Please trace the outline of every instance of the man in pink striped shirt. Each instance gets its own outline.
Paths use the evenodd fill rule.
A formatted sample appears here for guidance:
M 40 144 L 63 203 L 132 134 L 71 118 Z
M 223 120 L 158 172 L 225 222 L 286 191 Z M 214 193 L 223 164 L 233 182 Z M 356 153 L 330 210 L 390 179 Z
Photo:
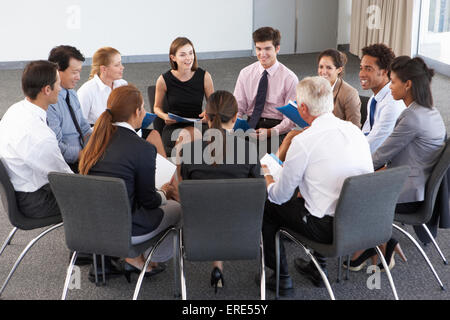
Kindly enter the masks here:
M 263 140 L 277 136 L 282 136 L 295 127 L 295 124 L 275 108 L 289 104 L 289 100 L 295 100 L 296 96 L 296 87 L 298 83 L 298 78 L 293 72 L 277 60 L 277 55 L 280 50 L 280 45 L 281 35 L 279 31 L 270 27 L 266 27 L 256 30 L 253 34 L 253 38 L 258 61 L 241 70 L 240 74 L 237 81 L 234 93 L 237 100 L 239 109 L 237 117 L 241 118 L 246 114 L 249 118 L 248 123 L 255 128 L 259 140 Z M 258 100 L 262 102 L 259 108 L 262 110 L 258 110 Z

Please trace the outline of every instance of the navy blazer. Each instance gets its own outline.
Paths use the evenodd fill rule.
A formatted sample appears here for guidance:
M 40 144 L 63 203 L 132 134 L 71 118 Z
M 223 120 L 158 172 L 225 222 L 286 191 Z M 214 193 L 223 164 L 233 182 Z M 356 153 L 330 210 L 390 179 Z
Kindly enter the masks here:
M 162 201 L 161 197 L 155 188 L 156 150 L 154 146 L 138 136 L 136 133 L 129 129 L 121 127 L 117 127 L 105 152 L 96 165 L 94 165 L 88 173 L 92 175 L 121 178 L 125 182 L 132 211 L 132 236 L 138 236 L 143 235 L 155 230 L 162 220 L 163 212 L 159 207 Z

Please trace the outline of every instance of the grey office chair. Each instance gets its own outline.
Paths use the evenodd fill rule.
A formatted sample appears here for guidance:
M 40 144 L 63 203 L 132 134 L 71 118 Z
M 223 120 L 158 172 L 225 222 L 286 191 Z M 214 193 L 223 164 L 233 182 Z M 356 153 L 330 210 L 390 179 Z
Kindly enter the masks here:
M 150 107 L 150 111 L 154 114 L 155 94 L 156 86 L 148 86 L 147 90 L 149 101 Z M 153 124 L 153 128 L 159 132 L 162 136 L 162 132 L 165 126 L 165 121 L 158 117 L 154 120 Z M 168 105 L 167 96 L 165 96 L 163 102 L 163 110 L 164 112 L 168 112 Z
M 186 287 L 184 273 L 184 259 L 191 261 L 213 261 L 246 260 L 257 259 L 260 252 L 261 274 L 261 299 L 265 301 L 265 281 L 263 247 L 261 234 L 262 222 L 266 192 L 266 187 L 264 179 L 230 179 L 226 180 L 202 180 L 182 181 L 179 186 L 179 190 L 183 215 L 183 227 L 180 231 L 180 269 L 182 288 L 182 298 L 186 301 Z
M 136 257 L 152 246 L 153 247 L 140 274 L 134 293 L 133 300 L 137 299 L 145 272 L 154 252 L 162 241 L 171 233 L 175 234 L 174 249 L 178 244 L 178 230 L 173 227 L 167 229 L 155 237 L 139 245 L 131 245 L 131 237 L 132 219 L 126 187 L 123 180 L 115 178 L 77 175 L 58 173 L 49 173 L 50 184 L 62 213 L 67 247 L 74 252 L 67 273 L 61 300 L 65 300 L 73 269 L 74 264 L 76 260 L 77 252 L 81 252 L 118 257 Z M 176 273 L 178 268 L 174 268 Z
M 450 139 L 446 141 L 445 148 L 438 162 L 433 169 L 429 179 L 428 179 L 425 190 L 425 199 L 424 203 L 418 211 L 405 214 L 395 213 L 394 221 L 402 224 L 418 226 L 422 226 L 425 230 L 443 260 L 444 264 L 447 264 L 447 260 L 426 225 L 430 220 L 433 214 L 435 203 L 439 188 L 442 182 L 443 178 L 450 166 Z M 394 223 L 393 227 L 405 235 L 418 249 L 426 261 L 439 284 L 442 290 L 446 290 L 428 257 L 419 244 L 409 233 Z
M 46 218 L 38 218 L 40 219 L 26 217 L 17 207 L 17 201 L 15 195 L 15 191 L 3 162 L 0 159 L 0 193 L 3 206 L 7 213 L 10 222 L 14 227 L 4 242 L 0 250 L 0 256 L 11 242 L 17 230 L 31 230 L 45 227 L 49 227 L 41 233 L 35 238 L 29 242 L 16 261 L 0 290 L 0 296 L 1 296 L 14 273 L 24 257 L 27 253 L 34 245 L 38 241 L 48 233 L 62 226 L 62 219 L 59 215 Z
M 391 237 L 394 212 L 398 198 L 409 172 L 409 167 L 400 167 L 369 174 L 347 178 L 344 182 L 336 208 L 334 221 L 333 240 L 332 244 L 320 244 L 286 228 L 280 229 L 275 238 L 277 263 L 276 268 L 277 286 L 276 295 L 277 299 L 279 295 L 280 234 L 289 238 L 304 249 L 311 258 L 320 273 L 332 300 L 335 298 L 327 277 L 315 258 L 307 248 L 312 249 L 326 257 L 341 257 L 360 250 L 375 247 L 378 254 L 386 271 L 395 299 L 399 299 L 390 272 L 383 255 L 377 246 L 386 243 Z

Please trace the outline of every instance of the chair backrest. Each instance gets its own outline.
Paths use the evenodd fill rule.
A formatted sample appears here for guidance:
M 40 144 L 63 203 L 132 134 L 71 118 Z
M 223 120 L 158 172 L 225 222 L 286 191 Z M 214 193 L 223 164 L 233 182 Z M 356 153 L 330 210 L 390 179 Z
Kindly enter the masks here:
M 154 112 L 155 96 L 156 86 L 148 86 L 147 91 L 150 105 L 150 109 L 153 114 Z M 161 135 L 166 123 L 160 118 L 158 117 L 154 120 L 153 124 L 153 128 L 159 132 Z M 164 112 L 168 112 L 168 103 L 167 96 L 164 96 L 163 102 L 163 106 L 162 107 Z
M 365 125 L 364 124 L 367 118 L 367 105 L 370 98 L 370 97 L 360 95 L 361 105 L 361 110 L 360 108 L 361 114 L 361 125 Z
M 122 179 L 105 177 L 88 176 L 60 173 L 49 173 L 50 185 L 60 208 L 63 218 L 66 242 L 69 249 L 75 251 L 121 257 L 127 257 L 131 247 L 131 212 L 125 184 Z
M 431 218 L 434 209 L 436 198 L 444 176 L 447 172 L 450 166 L 450 138 L 446 142 L 444 149 L 437 163 L 433 169 L 425 187 L 425 200 L 423 208 L 419 214 L 422 218 L 423 223 L 428 222 Z
M 342 256 L 356 251 L 374 247 L 386 242 L 390 239 L 392 232 L 392 226 L 396 204 L 401 191 L 409 173 L 409 168 L 405 166 L 348 178 L 344 182 L 335 212 L 334 227 L 334 244 L 336 248 L 336 256 Z
M 201 180 L 181 181 L 179 189 L 183 214 L 183 240 L 186 259 L 192 261 L 237 260 L 248 260 L 257 258 L 260 244 L 263 212 L 266 194 L 266 187 L 264 179 L 247 179 Z
M 46 218 L 40 218 L 38 219 L 26 217 L 19 209 L 17 205 L 17 201 L 14 188 L 10 180 L 8 173 L 4 164 L 0 158 L 0 192 L 2 204 L 8 215 L 8 217 L 12 225 L 22 230 L 31 230 L 54 224 L 61 222 L 61 218 L 59 216 L 55 216 Z

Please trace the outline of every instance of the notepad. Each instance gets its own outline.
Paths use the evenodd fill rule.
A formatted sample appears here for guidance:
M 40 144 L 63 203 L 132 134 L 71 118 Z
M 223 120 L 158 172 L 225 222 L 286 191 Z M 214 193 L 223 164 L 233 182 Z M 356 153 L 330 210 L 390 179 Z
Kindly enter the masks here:
M 176 165 L 171 162 L 157 153 L 156 164 L 155 181 L 155 185 L 156 189 L 160 189 L 163 185 L 170 182 L 174 175 L 176 170 Z
M 283 162 L 274 154 L 266 154 L 260 161 L 261 165 L 265 165 L 267 166 L 270 173 L 275 181 L 279 180 L 279 179 L 281 172 Z
M 309 124 L 303 120 L 298 111 L 298 107 L 295 101 L 290 100 L 288 105 L 281 107 L 275 108 L 278 110 L 291 120 L 300 127 L 304 128 L 309 126 Z
M 157 117 L 157 115 L 153 113 L 149 113 L 147 112 L 143 120 L 142 124 L 142 128 L 145 129 L 149 127 L 154 121 Z
M 201 119 L 189 118 L 182 117 L 172 113 L 168 113 L 169 117 L 174 120 L 180 123 L 192 123 L 196 122 L 201 121 Z
M 235 131 L 239 130 L 243 130 L 245 132 L 250 129 L 251 129 L 247 121 L 239 118 L 237 118 L 237 119 L 234 126 L 233 130 Z

